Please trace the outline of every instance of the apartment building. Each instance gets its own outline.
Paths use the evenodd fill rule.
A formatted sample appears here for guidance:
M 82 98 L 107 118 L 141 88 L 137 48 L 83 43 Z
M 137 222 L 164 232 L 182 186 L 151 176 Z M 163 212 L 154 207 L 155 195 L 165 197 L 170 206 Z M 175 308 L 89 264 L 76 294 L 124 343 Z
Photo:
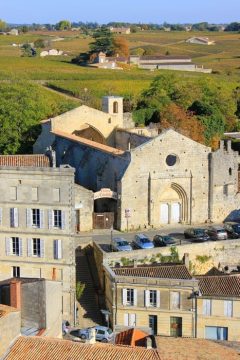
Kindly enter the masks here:
M 240 275 L 235 275 L 221 274 L 223 275 L 207 276 L 206 275 L 197 277 L 199 282 L 199 287 L 201 296 L 196 299 L 197 303 L 197 337 L 214 340 L 220 340 L 239 341 L 240 335 Z
M 111 268 L 107 265 L 104 266 L 105 275 L 104 280 L 105 299 L 107 307 L 111 314 L 110 317 L 113 328 L 118 330 L 137 327 L 143 330 L 149 329 L 154 335 L 194 337 L 195 327 L 195 319 L 194 302 L 192 296 L 198 289 L 198 281 L 192 277 L 184 264 L 158 264 L 156 265 L 144 265 L 129 267 L 119 267 Z
M 62 282 L 62 308 L 63 318 L 73 322 L 74 317 L 75 297 L 75 256 L 74 237 L 75 231 L 74 170 L 68 166 L 57 168 L 50 167 L 50 161 L 46 155 L 19 155 L 17 156 L 0 156 L 0 261 L 0 280 L 12 278 L 44 278 L 48 280 L 56 280 Z

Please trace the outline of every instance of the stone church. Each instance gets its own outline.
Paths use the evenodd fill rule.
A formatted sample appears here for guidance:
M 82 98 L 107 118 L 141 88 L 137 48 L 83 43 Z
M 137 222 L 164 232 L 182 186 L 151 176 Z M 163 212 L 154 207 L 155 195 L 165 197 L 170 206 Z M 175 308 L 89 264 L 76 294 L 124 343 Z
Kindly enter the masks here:
M 240 199 L 239 190 L 239 168 L 240 158 L 238 152 L 233 151 L 231 147 L 231 141 L 221 141 L 219 149 L 214 152 L 208 147 L 194 141 L 171 129 L 159 133 L 154 127 L 142 128 L 136 128 L 131 120 L 131 115 L 123 113 L 123 98 L 110 96 L 103 98 L 103 105 L 102 112 L 83 105 L 55 118 L 42 121 L 42 132 L 34 146 L 34 153 L 44 153 L 51 148 L 55 153 L 57 165 L 68 164 L 75 168 L 75 182 L 94 193 L 94 227 L 114 227 L 120 230 L 141 229 L 175 223 L 198 224 L 211 221 L 220 222 L 227 218 L 232 219 L 238 212 Z

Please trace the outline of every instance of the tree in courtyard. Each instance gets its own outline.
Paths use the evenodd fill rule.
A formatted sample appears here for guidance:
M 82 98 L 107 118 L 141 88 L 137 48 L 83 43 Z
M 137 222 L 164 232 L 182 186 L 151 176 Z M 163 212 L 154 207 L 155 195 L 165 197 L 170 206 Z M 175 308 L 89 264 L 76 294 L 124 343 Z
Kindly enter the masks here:
M 116 55 L 127 57 L 129 56 L 129 46 L 128 42 L 125 38 L 121 37 L 116 37 L 113 39 L 113 43 L 114 53 Z
M 110 30 L 106 27 L 100 27 L 102 28 L 96 30 L 93 34 L 93 38 L 94 40 L 90 45 L 90 49 L 89 54 L 98 53 L 102 52 L 109 56 L 113 55 L 114 53 L 114 42 L 113 35 Z
M 63 30 L 67 30 L 71 29 L 71 22 L 67 20 L 63 20 L 59 21 L 56 25 L 56 29 L 61 31 Z

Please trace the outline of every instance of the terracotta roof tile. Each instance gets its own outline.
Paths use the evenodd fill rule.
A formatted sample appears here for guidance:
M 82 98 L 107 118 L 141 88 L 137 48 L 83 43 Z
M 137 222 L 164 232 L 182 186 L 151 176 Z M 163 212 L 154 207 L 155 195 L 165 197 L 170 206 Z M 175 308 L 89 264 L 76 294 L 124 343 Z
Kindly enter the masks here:
M 16 340 L 5 359 L 6 360 L 51 360 L 55 359 L 68 360 L 132 360 L 160 360 L 157 350 L 141 348 L 142 347 L 133 347 L 113 345 L 100 343 L 92 344 L 83 344 L 65 340 L 36 337 L 21 337 Z
M 236 351 L 208 340 L 202 339 L 180 338 L 173 338 L 156 336 L 158 337 L 155 337 L 158 351 L 160 356 L 162 360 L 235 360 L 240 359 Z
M 130 276 L 143 277 L 160 278 L 165 279 L 163 278 L 174 279 L 192 279 L 192 277 L 188 270 L 186 266 L 181 264 L 180 265 L 164 264 L 165 265 L 158 264 L 160 265 L 152 266 L 151 265 L 147 266 L 128 267 L 114 268 L 112 269 L 114 273 L 118 276 Z
M 44 155 L 38 154 L 36 155 L 0 155 L 0 166 L 13 167 L 50 167 L 50 162 L 48 157 Z
M 220 276 L 196 276 L 199 282 L 199 286 L 201 294 L 204 296 L 231 297 L 239 297 L 240 295 L 240 276 L 236 275 L 222 275 Z
M 96 142 L 82 137 L 71 134 L 57 130 L 55 130 L 51 132 L 57 136 L 65 138 L 82 144 L 96 149 L 101 151 L 109 153 L 116 156 L 125 154 L 124 153 L 124 151 L 118 149 L 102 144 Z

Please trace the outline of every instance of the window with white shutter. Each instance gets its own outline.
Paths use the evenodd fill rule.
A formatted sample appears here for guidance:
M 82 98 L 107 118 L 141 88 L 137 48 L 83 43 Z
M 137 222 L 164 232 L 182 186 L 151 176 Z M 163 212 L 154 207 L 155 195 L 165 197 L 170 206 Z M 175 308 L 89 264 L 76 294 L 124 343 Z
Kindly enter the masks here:
M 27 208 L 26 211 L 26 224 L 28 228 L 31 227 L 32 227 L 32 210 L 29 208 Z
M 43 258 L 44 258 L 45 254 L 45 247 L 44 240 L 42 239 L 40 239 L 40 257 Z
M 48 210 L 48 225 L 49 229 L 52 229 L 53 227 L 53 210 Z
M 44 227 L 44 210 L 41 209 L 40 212 L 40 228 L 43 229 Z
M 137 289 L 134 289 L 134 297 L 133 302 L 134 306 L 137 306 Z
M 54 259 L 62 259 L 62 241 L 60 240 L 54 240 Z
M 228 317 L 232 317 L 233 315 L 233 302 L 231 300 L 228 300 L 224 301 L 224 316 Z
M 211 300 L 209 299 L 203 299 L 203 315 L 207 316 L 211 316 Z
M 122 289 L 122 301 L 123 305 L 127 305 L 127 289 Z
M 6 254 L 7 256 L 11 255 L 11 238 L 6 238 L 5 241 L 5 248 Z
M 30 238 L 28 239 L 27 240 L 27 253 L 28 257 L 31 257 L 32 255 L 32 239 Z
M 123 289 L 123 305 L 126 305 L 131 306 L 135 305 L 135 293 L 134 289 L 129 289 L 129 288 L 127 289 Z
M 157 290 L 156 295 L 157 293 L 157 301 L 156 305 L 159 309 L 160 305 L 160 291 Z
M 171 292 L 170 296 L 171 300 L 171 309 L 180 309 L 180 292 Z
M 15 227 L 15 228 L 19 226 L 18 215 L 18 209 L 16 208 L 10 208 L 10 225 L 11 227 Z
M 9 255 L 22 256 L 23 252 L 22 245 L 22 239 L 21 239 L 17 237 L 6 238 L 6 254 Z
M 145 290 L 144 294 L 145 298 L 145 307 L 149 307 L 150 305 L 149 299 L 150 295 L 150 294 L 149 290 Z

